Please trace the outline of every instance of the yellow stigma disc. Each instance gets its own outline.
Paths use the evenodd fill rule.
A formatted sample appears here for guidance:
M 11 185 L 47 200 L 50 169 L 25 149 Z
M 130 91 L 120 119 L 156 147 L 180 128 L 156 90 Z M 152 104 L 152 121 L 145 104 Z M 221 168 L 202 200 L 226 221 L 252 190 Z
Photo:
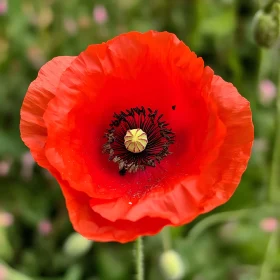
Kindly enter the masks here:
M 139 153 L 145 150 L 146 146 L 148 142 L 147 135 L 142 129 L 138 128 L 136 129 L 134 129 L 128 130 L 124 138 L 124 143 L 127 150 L 133 153 Z

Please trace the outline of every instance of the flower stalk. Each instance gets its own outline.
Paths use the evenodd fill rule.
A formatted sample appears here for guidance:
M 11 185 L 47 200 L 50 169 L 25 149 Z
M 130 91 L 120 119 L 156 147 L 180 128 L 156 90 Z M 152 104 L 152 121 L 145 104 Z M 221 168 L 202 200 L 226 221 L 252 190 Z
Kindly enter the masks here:
M 161 234 L 162 242 L 164 251 L 168 251 L 172 249 L 171 242 L 170 228 L 169 227 L 165 227 L 162 231 Z
M 280 200 L 280 177 L 279 173 L 280 165 L 280 147 L 279 143 L 280 139 L 280 70 L 278 70 L 278 81 L 276 102 L 275 125 L 275 131 L 274 146 L 272 156 L 272 161 L 270 177 L 268 192 L 268 202 L 275 205 L 279 204 Z M 270 279 L 271 277 L 273 262 L 278 253 L 279 233 L 279 229 L 271 234 L 267 247 L 263 262 L 261 268 L 260 273 L 259 280 L 263 280 Z M 279 40 L 280 34 L 280 1 L 270 1 L 266 8 L 269 9 L 271 4 L 271 14 L 274 14 L 274 21 L 276 25 L 275 34 L 275 41 Z M 280 57 L 278 54 L 278 62 L 280 61 Z
M 279 203 L 280 201 L 280 177 L 279 173 L 280 167 L 280 144 L 279 146 L 280 140 L 280 71 L 279 69 L 278 78 L 277 98 L 276 101 L 276 114 L 275 118 L 276 124 L 276 128 L 273 153 L 271 172 L 270 182 L 269 187 L 269 201 L 273 203 Z
M 259 280 L 264 280 L 271 279 L 271 259 L 276 256 L 277 252 L 277 245 L 278 247 L 277 237 L 278 231 L 276 231 L 272 233 L 269 239 L 267 247 L 265 254 L 264 261 L 261 267 Z
M 136 272 L 136 280 L 144 280 L 144 258 L 143 245 L 143 241 L 142 237 L 139 237 L 135 242 L 135 254 Z

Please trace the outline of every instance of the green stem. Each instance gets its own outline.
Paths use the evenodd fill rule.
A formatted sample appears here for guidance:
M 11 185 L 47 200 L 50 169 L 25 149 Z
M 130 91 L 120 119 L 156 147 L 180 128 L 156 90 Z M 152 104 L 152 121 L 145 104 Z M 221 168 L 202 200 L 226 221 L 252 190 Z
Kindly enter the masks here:
M 265 213 L 265 215 L 271 215 L 277 217 L 279 217 L 278 205 L 264 205 L 259 207 L 246 209 L 229 211 L 220 213 L 217 213 L 207 217 L 199 222 L 189 231 L 188 236 L 188 241 L 190 244 L 192 243 L 210 227 L 214 226 L 214 225 L 228 221 L 234 221 L 245 218 L 250 216 L 257 211 L 262 215 Z
M 143 242 L 142 237 L 139 237 L 135 242 L 135 252 L 136 270 L 136 280 L 144 280 L 144 259 L 143 246 Z
M 280 166 L 280 144 L 279 146 L 280 140 L 280 71 L 279 69 L 278 78 L 278 89 L 276 103 L 276 132 L 274 142 L 274 146 L 272 162 L 271 173 L 269 188 L 269 201 L 273 203 L 279 203 L 280 201 L 280 179 L 279 181 L 280 175 L 279 176 Z
M 271 279 L 270 275 L 271 271 L 271 258 L 272 258 L 276 255 L 277 251 L 277 231 L 276 231 L 272 233 L 269 239 L 263 263 L 261 267 L 260 276 L 259 280 L 267 280 Z
M 268 193 L 268 200 L 271 204 L 276 205 L 280 203 L 280 175 L 278 174 L 280 169 L 280 144 L 279 146 L 280 138 L 280 70 L 278 70 L 278 79 L 277 92 L 276 103 L 275 124 L 276 126 L 275 131 L 275 135 L 273 152 L 269 186 Z M 278 241 L 279 243 L 278 237 L 279 231 L 277 230 L 271 234 L 267 247 L 266 253 L 265 254 L 263 263 L 261 267 L 260 276 L 259 280 L 264 280 L 271 279 L 270 275 L 272 270 L 271 261 L 277 255 L 278 251 Z M 278 63 L 280 60 L 279 56 Z
M 247 216 L 255 210 L 256 209 L 241 209 L 243 210 L 238 210 L 230 211 L 214 214 L 210 216 L 209 216 L 198 223 L 189 231 L 188 236 L 188 241 L 189 243 L 193 243 L 206 229 L 219 223 L 230 220 L 230 219 L 234 220 L 242 218 Z
M 161 234 L 163 247 L 164 251 L 167 251 L 171 249 L 172 248 L 171 243 L 170 229 L 169 227 L 165 227 L 162 231 Z
M 268 68 L 267 63 L 267 58 L 269 51 L 263 48 L 259 48 L 259 60 L 258 75 L 256 83 L 256 89 L 259 93 L 259 95 L 261 95 L 259 86 L 261 83 L 267 76 L 270 70 L 270 65 Z M 270 175 L 271 165 L 270 161 L 267 161 L 263 162 L 262 167 L 260 171 L 261 172 L 261 176 L 263 179 L 263 183 L 267 185 L 270 179 Z M 255 106 L 256 113 L 258 113 L 256 103 Z M 270 195 L 268 190 L 267 192 L 267 199 Z M 255 97 L 252 97 L 253 101 Z

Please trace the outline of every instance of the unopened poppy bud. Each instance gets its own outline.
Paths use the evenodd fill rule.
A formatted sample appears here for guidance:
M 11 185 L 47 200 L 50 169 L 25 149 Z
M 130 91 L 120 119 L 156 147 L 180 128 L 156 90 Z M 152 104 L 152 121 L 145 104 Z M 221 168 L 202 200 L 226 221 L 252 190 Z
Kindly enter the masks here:
M 145 150 L 146 146 L 148 142 L 147 135 L 142 129 L 138 128 L 139 129 L 134 129 L 128 130 L 124 138 L 124 143 L 127 150 L 133 153 L 139 153 Z
M 269 48 L 273 46 L 276 42 L 279 37 L 280 24 L 279 23 L 280 19 L 279 14 L 280 16 L 280 3 L 275 3 L 272 7 L 269 12 L 267 12 L 263 10 L 258 11 L 255 16 L 253 22 L 253 32 L 254 38 L 257 44 L 262 47 Z
M 183 278 L 185 274 L 185 269 L 186 265 L 184 265 L 184 264 L 181 257 L 176 251 L 172 250 L 169 250 L 165 252 L 160 256 L 160 267 L 166 279 L 171 280 L 179 280 Z
M 64 245 L 64 253 L 70 257 L 76 258 L 86 254 L 90 249 L 92 245 L 93 242 L 85 238 L 79 234 L 77 233 L 72 233 L 67 239 Z

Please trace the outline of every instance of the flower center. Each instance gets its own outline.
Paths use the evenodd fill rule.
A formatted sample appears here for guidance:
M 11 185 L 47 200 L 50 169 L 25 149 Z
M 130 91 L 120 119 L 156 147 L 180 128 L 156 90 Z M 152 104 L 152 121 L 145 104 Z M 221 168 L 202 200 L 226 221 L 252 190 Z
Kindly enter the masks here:
M 147 135 L 142 129 L 138 128 L 136 129 L 132 129 L 128 130 L 124 138 L 124 143 L 127 150 L 133 153 L 139 153 L 145 150 L 146 147 L 148 142 Z
M 110 123 L 110 127 L 105 134 L 107 141 L 103 146 L 103 153 L 109 154 L 109 160 L 118 164 L 120 175 L 125 175 L 126 172 L 133 173 L 144 170 L 148 167 L 154 167 L 163 159 L 171 153 L 169 150 L 169 146 L 175 142 L 175 134 L 169 126 L 163 119 L 163 114 L 158 114 L 158 111 L 143 107 L 132 108 L 118 114 L 114 113 L 112 122 Z

